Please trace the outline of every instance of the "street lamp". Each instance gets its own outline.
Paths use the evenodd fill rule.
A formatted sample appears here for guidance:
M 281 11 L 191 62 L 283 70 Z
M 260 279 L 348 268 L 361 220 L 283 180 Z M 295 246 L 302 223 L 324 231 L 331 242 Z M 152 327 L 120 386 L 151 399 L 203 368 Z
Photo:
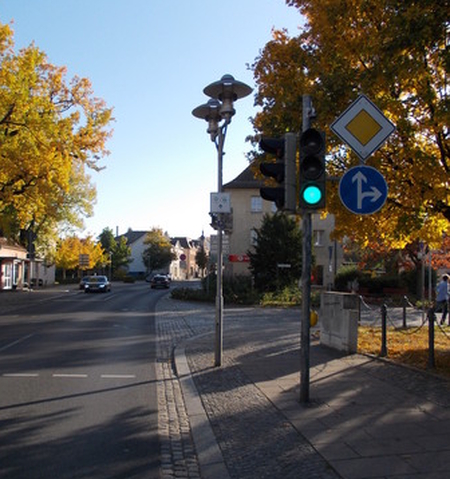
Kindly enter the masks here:
M 239 99 L 247 96 L 252 92 L 252 88 L 242 82 L 235 80 L 232 75 L 226 74 L 220 80 L 213 83 L 204 88 L 204 93 L 211 98 L 207 103 L 197 107 L 191 113 L 196 117 L 208 121 L 208 127 L 207 131 L 210 135 L 211 140 L 215 143 L 218 155 L 218 193 L 222 193 L 222 183 L 223 157 L 224 153 L 223 149 L 228 125 L 230 124 L 232 118 L 235 113 L 234 102 Z M 217 225 L 218 233 L 217 276 L 217 282 L 215 329 L 216 334 L 215 339 L 215 366 L 221 366 L 222 362 L 223 332 L 223 222 L 219 221 Z

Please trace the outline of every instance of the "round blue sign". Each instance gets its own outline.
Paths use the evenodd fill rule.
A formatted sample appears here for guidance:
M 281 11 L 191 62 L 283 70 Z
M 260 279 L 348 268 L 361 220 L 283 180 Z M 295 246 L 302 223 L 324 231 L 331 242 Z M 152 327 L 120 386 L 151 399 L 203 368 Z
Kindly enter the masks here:
M 356 214 L 371 214 L 380 210 L 386 202 L 388 190 L 387 184 L 384 178 L 379 171 L 372 167 L 361 165 L 352 168 L 346 172 L 339 182 L 339 194 L 342 202 L 347 209 Z

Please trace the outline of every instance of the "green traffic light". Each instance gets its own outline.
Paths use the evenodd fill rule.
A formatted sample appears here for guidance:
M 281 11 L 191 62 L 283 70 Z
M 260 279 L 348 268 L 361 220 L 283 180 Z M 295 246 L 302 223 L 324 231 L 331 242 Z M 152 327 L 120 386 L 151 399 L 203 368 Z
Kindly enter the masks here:
M 318 186 L 314 185 L 309 185 L 303 190 L 302 195 L 303 199 L 305 203 L 312 205 L 314 205 L 320 202 L 322 198 L 322 192 L 320 188 Z

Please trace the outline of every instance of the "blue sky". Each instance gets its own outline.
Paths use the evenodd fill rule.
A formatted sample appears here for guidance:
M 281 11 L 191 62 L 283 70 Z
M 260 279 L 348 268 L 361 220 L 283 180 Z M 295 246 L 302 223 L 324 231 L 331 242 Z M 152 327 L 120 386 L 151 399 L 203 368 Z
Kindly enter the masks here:
M 173 236 L 199 237 L 203 229 L 207 235 L 213 233 L 209 226 L 209 193 L 217 191 L 217 151 L 206 132 L 207 123 L 192 116 L 192 109 L 207 101 L 203 88 L 228 73 L 254 88 L 253 74 L 248 68 L 271 37 L 272 28 L 287 28 L 291 35 L 297 35 L 301 19 L 298 10 L 286 6 L 284 0 L 0 0 L 0 22 L 12 24 L 17 49 L 33 43 L 46 53 L 51 63 L 68 68 L 68 79 L 75 75 L 90 78 L 95 96 L 103 98 L 109 106 L 114 108 L 114 134 L 108 145 L 111 154 L 102 161 L 103 171 L 91 175 L 98 192 L 93 218 L 85 219 L 86 228 L 80 235 L 98 235 L 106 226 L 123 233 L 128 229 L 143 230 L 158 226 Z M 244 138 L 253 132 L 249 120 L 256 112 L 253 94 L 235 103 L 237 112 L 229 128 L 226 141 L 223 173 L 224 184 L 236 177 L 248 164 L 245 154 L 251 147 Z

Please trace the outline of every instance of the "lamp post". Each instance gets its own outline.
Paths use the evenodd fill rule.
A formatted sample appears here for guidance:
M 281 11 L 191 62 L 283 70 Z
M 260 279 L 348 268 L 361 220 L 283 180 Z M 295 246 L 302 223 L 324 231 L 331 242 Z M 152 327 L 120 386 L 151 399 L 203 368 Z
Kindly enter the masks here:
M 211 98 L 207 103 L 199 106 L 192 111 L 193 116 L 208 121 L 208 127 L 207 131 L 210 135 L 211 140 L 215 143 L 218 156 L 218 193 L 222 193 L 223 178 L 222 180 L 224 145 L 227 129 L 235 113 L 234 104 L 236 100 L 247 96 L 252 92 L 252 88 L 245 84 L 234 79 L 233 75 L 225 74 L 220 80 L 213 83 L 204 88 L 204 93 Z M 223 336 L 223 223 L 220 217 L 217 223 L 218 237 L 216 297 L 215 334 L 215 367 L 221 366 L 222 362 Z

